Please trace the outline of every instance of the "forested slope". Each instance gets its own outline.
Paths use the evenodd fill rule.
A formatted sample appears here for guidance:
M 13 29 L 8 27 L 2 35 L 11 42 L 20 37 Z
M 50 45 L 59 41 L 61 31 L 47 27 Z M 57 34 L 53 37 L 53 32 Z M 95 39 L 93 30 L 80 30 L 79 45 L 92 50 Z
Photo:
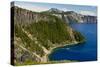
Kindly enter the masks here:
M 42 13 L 33 12 L 22 8 L 16 7 L 15 6 L 11 8 L 12 12 L 14 9 L 14 15 L 12 15 L 12 17 L 14 20 L 14 44 L 11 45 L 14 45 L 14 63 L 17 64 L 26 64 L 41 63 L 45 63 L 49 62 L 48 56 L 53 49 L 53 48 L 61 46 L 69 45 L 73 43 L 74 44 L 79 43 L 84 41 L 84 37 L 78 32 L 74 30 L 67 24 L 62 20 L 57 17 L 56 16 Z

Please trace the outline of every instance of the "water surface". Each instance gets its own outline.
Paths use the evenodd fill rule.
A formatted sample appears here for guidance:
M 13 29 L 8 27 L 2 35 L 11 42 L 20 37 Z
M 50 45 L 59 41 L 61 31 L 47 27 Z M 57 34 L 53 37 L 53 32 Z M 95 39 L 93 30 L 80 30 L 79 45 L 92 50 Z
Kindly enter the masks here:
M 82 35 L 86 38 L 86 42 L 81 44 L 77 46 L 69 47 L 65 47 L 59 48 L 55 50 L 54 51 L 53 53 L 49 55 L 49 59 L 52 60 L 70 60 L 85 61 L 90 61 L 98 59 L 97 58 L 97 24 L 71 24 L 71 27 L 76 30 L 82 33 Z

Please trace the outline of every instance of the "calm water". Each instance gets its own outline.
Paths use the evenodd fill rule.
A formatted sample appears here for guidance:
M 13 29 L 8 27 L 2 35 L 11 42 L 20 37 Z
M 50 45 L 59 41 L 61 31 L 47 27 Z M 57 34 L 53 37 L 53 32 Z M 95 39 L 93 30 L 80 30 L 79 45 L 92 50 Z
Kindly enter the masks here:
M 71 25 L 73 29 L 77 30 L 83 34 L 83 35 L 86 39 L 86 43 L 81 44 L 77 46 L 69 47 L 64 47 L 56 49 L 53 53 L 49 55 L 49 59 L 52 60 L 74 60 L 83 61 L 87 61 L 96 60 L 97 58 L 97 25 L 95 24 L 73 24 Z

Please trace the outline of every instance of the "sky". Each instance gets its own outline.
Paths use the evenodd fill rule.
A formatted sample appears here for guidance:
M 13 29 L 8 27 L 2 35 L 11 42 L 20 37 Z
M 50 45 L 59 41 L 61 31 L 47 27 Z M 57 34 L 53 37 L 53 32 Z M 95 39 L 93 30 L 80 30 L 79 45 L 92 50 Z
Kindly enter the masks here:
M 19 6 L 19 7 L 27 9 L 33 11 L 39 12 L 49 10 L 51 8 L 56 8 L 60 10 L 67 11 L 74 11 L 81 14 L 86 15 L 98 16 L 97 15 L 97 7 L 95 6 L 90 6 L 76 5 L 66 4 L 62 4 L 48 3 L 44 3 L 34 2 L 30 2 L 18 1 L 13 2 L 15 3 L 15 6 Z

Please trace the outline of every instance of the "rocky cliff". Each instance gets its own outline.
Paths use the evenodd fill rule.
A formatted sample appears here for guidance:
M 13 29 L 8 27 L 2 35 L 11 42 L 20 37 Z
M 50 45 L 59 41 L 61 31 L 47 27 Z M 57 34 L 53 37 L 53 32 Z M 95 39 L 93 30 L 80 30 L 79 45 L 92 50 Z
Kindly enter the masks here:
M 76 23 L 97 23 L 97 17 L 96 16 L 82 15 L 82 14 L 79 14 L 73 11 L 69 11 L 64 14 L 67 15 L 65 16 L 66 17 L 66 19 L 69 19 L 69 24 L 72 21 L 72 22 L 76 22 Z M 67 16 L 67 17 L 66 16 Z
M 49 62 L 48 56 L 54 48 L 58 47 L 63 46 L 79 43 L 84 41 L 84 37 L 78 32 L 74 30 L 61 19 L 51 14 L 47 14 L 43 13 L 33 12 L 22 8 L 16 7 L 15 6 L 11 8 L 11 11 L 14 12 L 14 16 L 12 13 L 11 17 L 13 21 L 14 20 L 15 21 L 11 23 L 14 23 L 14 39 L 12 43 L 13 46 L 14 44 L 14 52 L 12 50 L 12 54 L 13 52 L 14 54 L 14 64 L 18 65 L 16 64 L 30 64 L 41 63 L 45 63 Z
M 59 10 L 55 8 L 52 8 L 47 11 L 44 11 L 44 13 L 51 13 L 51 14 L 56 16 L 64 20 L 65 22 L 70 23 L 97 23 L 97 17 L 95 16 L 85 15 L 79 14 L 73 11 L 66 11 L 66 12 Z

